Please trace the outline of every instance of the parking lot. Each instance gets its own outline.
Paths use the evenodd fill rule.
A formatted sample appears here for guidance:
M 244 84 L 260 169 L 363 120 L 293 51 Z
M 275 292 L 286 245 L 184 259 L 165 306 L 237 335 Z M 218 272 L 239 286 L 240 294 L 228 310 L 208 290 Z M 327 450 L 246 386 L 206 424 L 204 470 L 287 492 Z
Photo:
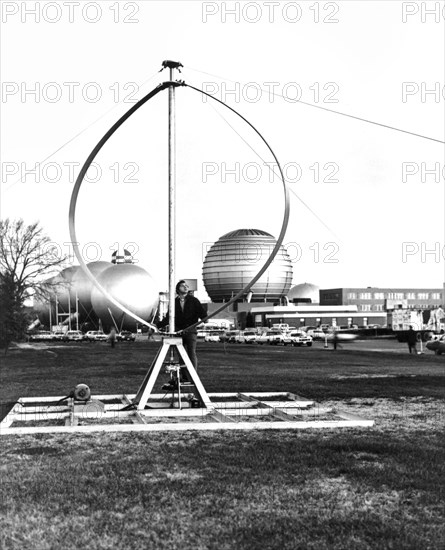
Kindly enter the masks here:
M 388 353 L 409 354 L 408 348 L 407 344 L 398 342 L 395 337 L 384 337 L 380 338 L 372 338 L 349 340 L 340 340 L 337 344 L 337 352 L 358 351 L 363 351 L 380 353 L 384 352 Z M 273 346 L 267 341 L 264 342 L 264 346 L 256 344 L 253 340 L 244 341 L 241 337 L 237 340 L 232 340 L 232 342 L 200 341 L 199 345 L 223 346 L 228 347 L 237 346 L 237 344 L 247 344 L 251 347 L 265 348 L 274 347 L 282 348 L 283 347 L 288 347 L 289 344 L 278 342 Z M 318 339 L 314 339 L 312 343 L 312 348 L 330 350 L 334 351 L 332 340 L 325 341 Z M 421 342 L 417 345 L 417 350 L 421 355 L 430 356 L 434 356 L 434 352 L 427 349 L 425 343 Z M 311 347 L 306 345 L 300 347 Z

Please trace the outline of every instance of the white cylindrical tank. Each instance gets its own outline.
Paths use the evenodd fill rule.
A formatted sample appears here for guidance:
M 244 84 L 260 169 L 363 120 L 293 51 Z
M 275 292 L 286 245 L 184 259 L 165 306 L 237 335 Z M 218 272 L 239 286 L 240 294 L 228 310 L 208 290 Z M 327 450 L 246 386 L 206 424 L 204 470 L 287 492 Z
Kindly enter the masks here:
M 46 299 L 42 298 L 36 301 L 33 308 L 41 322 L 47 325 L 57 323 L 56 314 L 56 309 L 59 314 L 77 314 L 80 323 L 88 318 L 92 312 L 91 293 L 93 284 L 78 265 L 63 270 L 57 275 L 46 280 L 44 284 L 46 288 L 47 295 Z M 104 270 L 113 265 L 112 262 L 98 261 L 88 263 L 87 266 L 96 278 Z M 76 309 L 76 297 L 78 301 Z
M 94 285 L 93 284 L 81 268 L 79 268 L 72 277 L 72 304 L 75 308 L 73 301 L 77 295 L 79 314 L 81 317 L 90 312 L 92 308 L 91 296 L 91 292 Z M 113 265 L 111 262 L 101 261 L 87 263 L 87 266 L 93 276 L 97 279 L 101 273 Z
M 154 281 L 148 272 L 140 267 L 133 264 L 116 264 L 101 272 L 97 278 L 98 282 L 120 303 L 138 316 L 147 321 L 151 321 L 158 307 L 159 293 Z M 91 300 L 94 311 L 101 320 L 104 326 L 113 326 L 113 318 L 120 329 L 134 330 L 137 323 L 133 318 L 126 314 L 106 298 L 99 289 L 94 286 L 91 292 Z
M 75 307 L 75 296 L 73 290 L 73 286 L 72 282 L 75 275 L 81 267 L 78 266 L 72 266 L 64 269 L 57 275 L 46 282 L 49 284 L 51 300 L 55 302 L 57 297 L 59 311 L 68 313 L 70 309 Z

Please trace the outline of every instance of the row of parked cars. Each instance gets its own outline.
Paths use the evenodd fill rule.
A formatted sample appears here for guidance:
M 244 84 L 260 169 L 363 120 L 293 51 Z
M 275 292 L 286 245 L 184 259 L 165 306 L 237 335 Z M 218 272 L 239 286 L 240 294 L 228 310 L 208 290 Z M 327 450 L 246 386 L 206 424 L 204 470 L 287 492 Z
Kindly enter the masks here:
M 238 330 L 222 332 L 218 331 L 212 331 L 204 335 L 203 339 L 207 342 L 216 342 L 239 343 L 255 344 L 262 345 L 266 344 L 271 345 L 276 345 L 311 346 L 313 340 L 311 336 L 307 335 L 304 331 L 296 330 L 285 332 L 278 330 L 271 329 L 262 331 L 250 330 Z
M 48 341 L 60 341 L 64 342 L 71 341 L 85 341 L 90 342 L 101 341 L 105 341 L 109 340 L 110 336 L 102 331 L 89 331 L 85 333 L 79 330 L 65 331 L 67 332 L 59 331 L 52 332 L 48 331 L 39 331 L 29 336 L 29 341 L 39 342 Z M 116 334 L 116 341 L 135 341 L 135 335 L 129 331 L 122 331 Z
M 311 346 L 313 341 L 317 340 L 324 341 L 334 339 L 334 333 L 337 338 L 342 340 L 353 339 L 357 336 L 353 333 L 358 329 L 357 325 L 347 326 L 332 327 L 328 325 L 323 325 L 316 327 L 308 326 L 297 328 L 282 324 L 268 329 L 247 329 L 243 331 L 235 330 L 224 332 L 219 331 L 205 332 L 200 336 L 206 341 L 216 341 L 232 343 L 248 343 L 278 345 L 280 344 L 300 346 L 304 345 Z

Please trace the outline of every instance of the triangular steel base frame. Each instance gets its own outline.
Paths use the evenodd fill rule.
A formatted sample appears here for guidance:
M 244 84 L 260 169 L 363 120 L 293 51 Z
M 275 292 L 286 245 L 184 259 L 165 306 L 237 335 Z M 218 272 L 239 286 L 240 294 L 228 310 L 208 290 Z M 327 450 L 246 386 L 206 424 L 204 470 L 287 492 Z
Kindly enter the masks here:
M 178 386 L 177 391 L 179 403 L 179 408 L 182 408 L 181 395 L 181 381 L 180 370 L 184 369 L 188 375 L 195 389 L 195 393 L 201 402 L 203 407 L 209 411 L 214 409 L 209 397 L 185 349 L 181 338 L 173 337 L 164 337 L 162 346 L 159 350 L 150 367 L 133 401 L 133 405 L 139 410 L 145 409 L 148 400 L 153 390 L 155 384 L 170 348 L 176 348 L 180 358 L 184 363 L 177 366 L 177 374 Z

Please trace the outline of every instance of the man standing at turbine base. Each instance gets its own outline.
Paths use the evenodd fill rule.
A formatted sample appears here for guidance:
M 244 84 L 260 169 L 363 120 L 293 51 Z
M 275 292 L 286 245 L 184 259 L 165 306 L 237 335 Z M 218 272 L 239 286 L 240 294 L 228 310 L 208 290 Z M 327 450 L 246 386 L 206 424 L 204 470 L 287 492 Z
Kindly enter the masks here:
M 176 286 L 176 291 L 177 295 L 175 301 L 175 330 L 178 332 L 183 331 L 192 325 L 205 318 L 207 314 L 200 301 L 189 293 L 189 287 L 184 280 L 180 280 Z M 198 362 L 196 353 L 197 337 L 197 328 L 194 327 L 181 334 L 184 347 L 196 371 L 198 370 Z M 167 326 L 169 322 L 169 313 L 165 318 L 156 325 L 160 328 Z

